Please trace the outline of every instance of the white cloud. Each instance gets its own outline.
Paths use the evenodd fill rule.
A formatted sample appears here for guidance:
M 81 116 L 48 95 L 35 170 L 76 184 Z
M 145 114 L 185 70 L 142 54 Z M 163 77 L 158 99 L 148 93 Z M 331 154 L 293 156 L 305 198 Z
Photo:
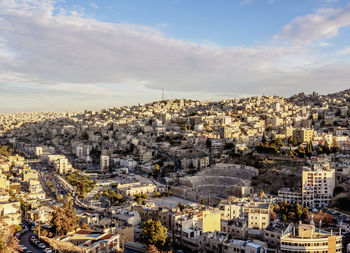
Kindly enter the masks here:
M 93 2 L 91 2 L 90 1 L 89 6 L 94 9 L 98 9 L 99 8 L 97 4 Z
M 346 47 L 338 51 L 338 55 L 342 56 L 349 55 L 350 53 L 350 46 Z
M 319 44 L 319 46 L 323 47 L 327 47 L 331 45 L 330 43 L 322 41 L 320 41 Z
M 115 96 L 125 97 L 117 101 L 143 101 L 160 97 L 157 92 L 164 87 L 170 94 L 197 95 L 207 94 L 213 97 L 217 94 L 273 94 L 288 95 L 301 90 L 311 91 L 316 89 L 320 91 L 334 88 L 347 89 L 350 76 L 347 71 L 341 72 L 346 66 L 328 65 L 302 47 L 296 46 L 268 46 L 251 48 L 245 47 L 231 47 L 225 48 L 168 38 L 155 28 L 144 26 L 101 22 L 78 13 L 67 13 L 63 10 L 56 10 L 53 2 L 39 1 L 0 1 L 0 79 L 0 84 L 12 84 L 27 83 L 52 92 L 62 92 L 91 97 L 100 97 L 102 102 L 109 95 L 111 102 Z M 337 78 L 320 73 L 318 71 L 338 73 Z M 329 87 L 328 81 L 332 81 L 334 85 Z
M 315 13 L 300 17 L 295 18 L 294 20 L 285 26 L 277 37 L 281 39 L 285 39 L 290 40 L 296 42 L 309 43 L 316 40 L 327 39 L 331 38 L 338 35 L 340 29 L 350 25 L 350 4 L 342 8 L 338 9 L 334 9 L 330 8 L 317 10 Z

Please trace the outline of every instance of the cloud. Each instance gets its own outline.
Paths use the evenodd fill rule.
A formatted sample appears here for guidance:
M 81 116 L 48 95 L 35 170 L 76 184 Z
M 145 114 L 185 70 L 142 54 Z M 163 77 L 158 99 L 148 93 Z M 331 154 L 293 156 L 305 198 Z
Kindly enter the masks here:
M 340 29 L 350 25 L 350 4 L 342 8 L 338 9 L 334 9 L 330 8 L 317 10 L 315 13 L 300 17 L 295 18 L 294 20 L 285 26 L 277 37 L 277 38 L 282 39 L 286 39 L 294 42 L 309 43 L 313 41 L 332 38 L 338 35 Z
M 38 89 L 44 89 L 48 92 L 70 93 L 76 97 L 94 98 L 94 104 L 99 97 L 101 105 L 106 100 L 116 103 L 113 99 L 118 96 L 118 103 L 144 102 L 159 98 L 161 88 L 165 88 L 167 93 L 185 97 L 189 95 L 199 98 L 214 97 L 218 94 L 236 95 L 243 94 L 271 94 L 288 95 L 302 90 L 309 91 L 316 90 L 347 89 L 350 76 L 344 68 L 349 66 L 326 63 L 303 47 L 293 46 L 230 47 L 224 48 L 207 44 L 201 44 L 167 37 L 159 29 L 147 26 L 101 22 L 93 18 L 59 9 L 50 1 L 2 1 L 0 12 L 0 85 L 10 85 L 29 84 Z M 338 74 L 340 78 L 334 78 L 318 71 Z M 333 86 L 327 84 L 332 80 Z
M 350 46 L 349 46 L 347 47 L 346 47 L 342 49 L 337 52 L 339 56 L 340 55 L 341 56 L 350 55 Z
M 94 9 L 98 9 L 99 8 L 97 4 L 93 2 L 91 2 L 90 1 L 89 6 Z
M 321 41 L 318 43 L 320 47 L 327 47 L 331 45 L 330 43 L 322 41 Z

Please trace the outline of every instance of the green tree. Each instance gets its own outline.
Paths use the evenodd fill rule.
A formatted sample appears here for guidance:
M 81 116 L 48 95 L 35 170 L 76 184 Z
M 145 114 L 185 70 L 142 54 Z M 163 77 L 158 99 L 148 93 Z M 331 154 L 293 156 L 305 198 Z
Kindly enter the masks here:
M 260 198 L 262 198 L 265 194 L 263 190 L 260 190 L 259 195 Z
M 157 164 L 156 163 L 154 167 L 153 176 L 154 178 L 158 178 L 160 171 L 160 166 Z
M 296 146 L 298 143 L 294 136 L 292 134 L 288 139 L 288 144 L 292 146 Z
M 327 154 L 331 153 L 330 152 L 330 147 L 328 141 L 325 141 L 325 143 L 323 147 L 324 152 Z
M 339 145 L 336 139 L 334 139 L 332 143 L 331 152 L 334 153 L 338 152 L 339 148 Z
M 300 220 L 302 218 L 303 212 L 303 207 L 299 204 L 297 203 L 295 207 L 295 211 L 297 220 Z
M 262 141 L 260 141 L 264 144 L 268 142 L 267 141 L 266 132 L 264 132 L 262 137 Z
M 62 202 L 64 201 L 62 200 L 64 200 L 62 195 L 58 195 L 57 197 L 57 201 Z
M 167 229 L 163 226 L 159 220 L 155 221 L 151 220 L 153 219 L 148 219 L 142 226 L 142 241 L 147 245 L 154 245 L 158 248 L 157 249 L 161 250 L 166 248 L 167 236 Z
M 178 204 L 178 206 L 181 212 L 182 210 L 183 212 L 184 206 L 182 203 L 182 202 L 179 201 Z
M 304 158 L 306 154 L 304 147 L 301 145 L 300 145 L 297 151 L 298 152 L 298 156 L 301 158 Z
M 286 214 L 282 214 L 281 219 L 282 222 L 287 222 L 287 215 Z
M 210 138 L 207 138 L 206 143 L 207 148 L 211 148 L 212 142 Z
M 311 141 L 310 141 L 307 146 L 306 151 L 306 155 L 307 157 L 311 157 L 313 148 L 312 143 Z

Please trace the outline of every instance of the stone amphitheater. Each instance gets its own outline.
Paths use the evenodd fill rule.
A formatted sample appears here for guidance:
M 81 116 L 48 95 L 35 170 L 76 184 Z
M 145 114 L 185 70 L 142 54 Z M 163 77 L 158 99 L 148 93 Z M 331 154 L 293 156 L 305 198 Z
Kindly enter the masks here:
M 194 176 L 188 177 L 184 177 L 179 179 L 179 185 L 173 189 L 174 193 L 178 194 L 185 198 L 193 200 L 199 200 L 203 197 L 219 197 L 225 195 L 228 190 L 233 186 L 240 185 L 249 185 L 252 177 L 258 175 L 259 171 L 255 168 L 248 166 L 233 164 L 225 164 L 221 163 L 205 169 L 201 171 Z

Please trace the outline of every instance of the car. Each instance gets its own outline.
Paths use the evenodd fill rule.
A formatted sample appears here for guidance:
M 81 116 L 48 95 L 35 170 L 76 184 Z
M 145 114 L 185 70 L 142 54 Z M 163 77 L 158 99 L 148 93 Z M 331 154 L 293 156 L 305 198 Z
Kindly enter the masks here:
M 22 251 L 26 251 L 27 249 L 27 247 L 23 245 L 20 246 L 20 247 Z
M 44 251 L 46 253 L 52 253 L 52 250 L 49 248 L 45 248 Z
M 46 248 L 46 247 L 44 243 L 41 243 L 37 246 L 40 246 L 38 247 L 42 249 Z

